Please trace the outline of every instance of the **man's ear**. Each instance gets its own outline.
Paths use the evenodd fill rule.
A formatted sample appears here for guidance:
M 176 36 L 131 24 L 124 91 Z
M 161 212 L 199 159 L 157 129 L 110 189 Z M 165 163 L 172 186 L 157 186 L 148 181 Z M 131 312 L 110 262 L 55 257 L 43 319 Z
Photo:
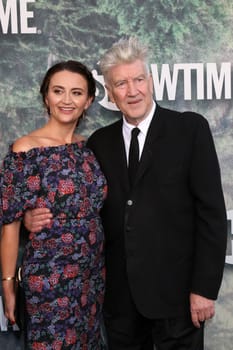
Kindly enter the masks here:
M 115 101 L 110 87 L 106 84 L 105 83 L 105 88 L 106 88 L 109 99 L 112 103 L 115 103 Z

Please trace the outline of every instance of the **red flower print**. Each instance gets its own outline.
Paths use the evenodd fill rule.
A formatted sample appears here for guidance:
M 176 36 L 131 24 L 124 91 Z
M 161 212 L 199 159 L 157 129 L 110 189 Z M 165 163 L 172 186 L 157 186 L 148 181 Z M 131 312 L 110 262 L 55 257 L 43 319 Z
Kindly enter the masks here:
M 53 286 L 57 285 L 58 282 L 60 277 L 60 274 L 56 273 L 55 273 L 51 275 L 49 279 L 49 282 L 51 286 Z
M 63 255 L 68 256 L 66 255 L 70 255 L 74 252 L 74 248 L 71 246 L 66 247 L 68 246 L 64 246 L 62 249 L 62 251 Z
M 88 345 L 86 344 L 87 342 L 87 334 L 86 333 L 82 333 L 80 339 L 81 344 Z
M 93 304 L 91 307 L 91 314 L 94 315 L 96 314 L 97 309 L 96 308 L 96 304 Z
M 64 297 L 63 298 L 59 298 L 58 297 L 57 302 L 60 307 L 67 307 L 69 302 L 69 298 L 68 297 Z
M 77 215 L 77 217 L 76 215 L 77 220 L 81 220 L 84 216 L 85 218 L 85 213 L 83 210 L 82 212 L 83 208 L 81 211 L 81 207 L 80 210 Z
M 106 268 L 104 268 L 106 267 L 102 268 L 101 273 L 102 278 L 105 280 L 106 276 Z
M 85 294 L 87 294 L 90 289 L 90 284 L 89 280 L 85 280 L 87 281 L 84 281 L 82 289 L 82 292 Z
M 79 318 L 80 314 L 80 307 L 81 306 L 77 305 L 75 307 L 75 313 L 74 313 L 76 318 Z
M 79 189 L 79 193 L 82 198 L 86 197 L 87 195 L 87 187 L 85 185 L 81 185 Z
M 43 283 L 42 276 L 30 276 L 29 279 L 29 287 L 32 292 L 41 292 L 43 287 Z
M 87 161 L 84 161 L 82 165 L 82 170 L 83 168 L 84 172 L 90 172 L 91 170 L 90 166 Z
M 2 206 L 3 210 L 7 210 L 9 206 L 8 199 L 4 197 L 3 196 L 2 202 Z
M 81 252 L 82 256 L 87 256 L 89 249 L 88 250 L 88 245 L 85 243 L 84 242 L 81 246 Z
M 86 173 L 85 177 L 85 181 L 90 184 L 91 183 L 93 183 L 93 173 L 91 172 L 87 172 L 89 173 Z
M 55 152 L 52 156 L 52 159 L 56 162 L 60 161 L 60 154 L 55 154 Z
M 22 171 L 23 167 L 23 161 L 22 160 L 18 160 L 17 165 L 17 171 L 20 172 Z
M 57 245 L 56 239 L 52 238 L 48 240 L 47 240 L 45 244 L 46 244 L 46 246 L 50 249 L 54 249 L 58 246 Z
M 54 163 L 51 165 L 51 169 L 56 172 L 57 171 L 58 171 L 62 168 L 60 164 L 56 163 Z
M 13 180 L 13 173 L 11 172 L 6 171 L 4 175 L 5 182 L 8 184 L 11 184 Z
M 106 199 L 108 191 L 108 187 L 106 184 L 103 189 L 103 199 Z
M 90 271 L 91 270 L 87 269 L 83 272 L 83 279 L 88 279 L 90 275 Z
M 32 349 L 35 350 L 46 350 L 47 348 L 47 343 L 34 342 L 32 345 Z
M 74 237 L 73 236 L 71 233 L 66 233 L 62 234 L 62 238 L 61 236 L 63 242 L 66 243 L 72 243 Z
M 26 305 L 27 311 L 29 315 L 35 315 L 37 311 L 38 311 L 37 306 L 35 303 L 27 302 Z
M 79 272 L 79 266 L 77 265 L 73 265 L 69 264 L 64 267 L 64 270 L 63 274 L 65 278 L 73 278 L 77 276 Z
M 68 161 L 68 166 L 67 166 L 69 170 L 74 170 L 75 169 L 75 165 L 73 161 Z
M 67 345 L 75 344 L 75 343 L 77 339 L 76 330 L 74 329 L 67 329 L 65 338 Z
M 42 246 L 42 242 L 37 240 L 33 239 L 31 242 L 33 248 L 36 249 L 40 249 Z
M 80 206 L 80 210 L 84 212 L 87 212 L 90 207 L 91 207 L 90 200 L 87 198 L 85 198 Z
M 82 294 L 81 297 L 81 304 L 83 308 L 87 303 L 87 295 L 86 294 Z
M 11 196 L 13 196 L 15 191 L 14 192 L 14 188 L 13 185 L 9 184 L 5 190 L 5 195 L 6 197 Z
M 93 219 L 95 218 L 91 219 L 89 225 L 90 231 L 95 231 L 97 227 L 97 223 L 95 219 Z
M 55 340 L 52 344 L 52 350 L 62 350 L 62 344 L 63 342 L 59 340 Z
M 89 154 L 86 158 L 89 163 L 94 163 L 95 159 L 96 159 L 94 155 L 95 154 Z
M 57 193 L 50 191 L 49 190 L 48 197 L 49 201 L 52 203 L 54 203 L 55 198 L 55 194 Z
M 99 304 L 103 304 L 104 298 L 104 294 L 102 293 L 103 294 L 99 294 L 99 296 L 97 298 Z
M 36 176 L 29 176 L 27 179 L 27 185 L 30 191 L 32 191 L 32 192 L 40 189 L 40 178 L 37 174 Z
M 38 199 L 37 197 L 36 203 L 36 207 L 42 208 L 47 207 L 47 205 L 45 199 L 43 197 L 39 197 Z
M 64 310 L 59 311 L 59 318 L 60 320 L 64 320 L 68 318 L 69 318 L 70 315 L 68 310 L 64 309 L 66 310 L 62 309 Z
M 91 315 L 88 322 L 88 325 L 90 329 L 93 328 L 93 327 L 95 323 L 95 317 L 92 315 Z
M 16 220 L 22 216 L 22 211 L 21 211 L 17 213 L 16 212 L 15 218 Z
M 96 243 L 96 233 L 94 232 L 90 232 L 89 235 L 89 240 L 91 244 L 92 245 Z
M 73 181 L 71 179 L 67 179 L 65 180 L 61 180 L 59 181 L 58 190 L 61 195 L 64 195 L 74 193 L 75 189 L 75 187 Z
M 47 302 L 41 305 L 40 306 L 40 310 L 44 312 L 48 312 L 52 311 L 52 309 L 51 305 Z

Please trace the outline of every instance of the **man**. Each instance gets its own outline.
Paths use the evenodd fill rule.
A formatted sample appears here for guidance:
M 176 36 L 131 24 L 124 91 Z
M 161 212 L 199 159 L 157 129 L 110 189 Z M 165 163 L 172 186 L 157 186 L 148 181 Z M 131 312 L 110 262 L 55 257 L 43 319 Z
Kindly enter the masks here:
M 102 216 L 106 239 L 106 288 L 104 308 L 104 316 L 109 346 L 109 350 L 141 350 L 151 338 L 156 346 L 156 350 L 169 350 L 176 349 L 199 350 L 203 349 L 203 338 L 204 322 L 214 316 L 214 301 L 217 297 L 221 283 L 225 259 L 226 239 L 226 215 L 217 156 L 208 123 L 202 116 L 191 112 L 182 113 L 162 108 L 153 100 L 153 85 L 147 62 L 147 49 L 134 38 L 121 40 L 110 48 L 101 59 L 100 64 L 110 99 L 122 112 L 123 118 L 112 125 L 99 129 L 89 138 L 88 145 L 96 155 L 107 178 L 108 184 L 108 196 L 102 211 Z M 135 171 L 133 180 L 129 181 L 128 169 L 131 135 L 131 130 L 136 127 L 140 130 L 136 140 L 139 144 L 139 164 Z M 46 221 L 47 215 L 34 212 L 33 222 L 29 226 L 34 229 Z

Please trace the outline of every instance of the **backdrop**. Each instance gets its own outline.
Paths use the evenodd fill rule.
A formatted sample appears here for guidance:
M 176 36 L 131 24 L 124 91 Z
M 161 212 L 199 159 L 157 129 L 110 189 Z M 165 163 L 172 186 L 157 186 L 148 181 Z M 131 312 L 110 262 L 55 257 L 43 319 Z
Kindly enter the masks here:
M 87 138 L 95 129 L 112 122 L 120 117 L 119 113 L 108 100 L 98 66 L 98 60 L 103 51 L 121 37 L 135 34 L 151 48 L 151 69 L 153 77 L 155 98 L 161 106 L 181 110 L 192 110 L 203 114 L 208 120 L 212 130 L 220 163 L 225 199 L 228 212 L 228 243 L 226 261 L 223 281 L 216 307 L 216 317 L 207 323 L 206 342 L 206 350 L 232 350 L 233 330 L 233 252 L 232 248 L 233 230 L 233 176 L 232 172 L 233 156 L 233 137 L 232 72 L 233 42 L 232 38 L 233 26 L 233 0 L 143 0 L 122 1 L 118 0 L 0 0 L 0 158 L 4 156 L 10 143 L 20 136 L 43 124 L 46 118 L 38 92 L 41 80 L 48 67 L 57 61 L 69 59 L 81 60 L 91 69 L 97 82 L 98 89 L 96 99 L 80 129 Z M 14 350 L 23 349 L 15 331 L 8 331 L 2 308 L 2 303 L 0 297 L 0 348 Z

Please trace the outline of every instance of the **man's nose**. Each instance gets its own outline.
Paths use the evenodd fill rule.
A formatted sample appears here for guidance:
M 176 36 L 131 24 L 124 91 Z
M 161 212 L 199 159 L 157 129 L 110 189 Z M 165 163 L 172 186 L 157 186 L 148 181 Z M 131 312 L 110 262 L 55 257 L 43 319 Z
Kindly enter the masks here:
M 136 85 L 134 81 L 129 81 L 128 84 L 128 95 L 133 96 L 137 94 L 137 90 Z

